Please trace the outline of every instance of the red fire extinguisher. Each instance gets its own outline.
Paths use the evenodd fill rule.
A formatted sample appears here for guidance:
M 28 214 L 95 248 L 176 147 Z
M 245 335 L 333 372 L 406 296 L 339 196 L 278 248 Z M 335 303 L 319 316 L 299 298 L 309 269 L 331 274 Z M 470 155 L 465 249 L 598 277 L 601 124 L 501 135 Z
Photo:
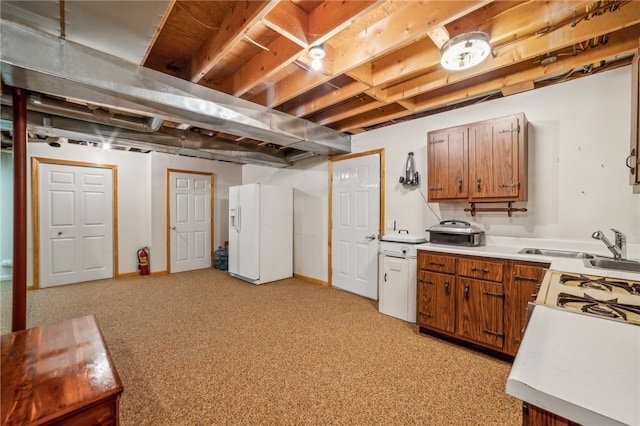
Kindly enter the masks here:
M 148 275 L 149 273 L 149 268 L 148 253 L 149 247 L 145 247 L 140 249 L 137 253 L 138 257 L 138 267 L 140 271 L 140 275 Z

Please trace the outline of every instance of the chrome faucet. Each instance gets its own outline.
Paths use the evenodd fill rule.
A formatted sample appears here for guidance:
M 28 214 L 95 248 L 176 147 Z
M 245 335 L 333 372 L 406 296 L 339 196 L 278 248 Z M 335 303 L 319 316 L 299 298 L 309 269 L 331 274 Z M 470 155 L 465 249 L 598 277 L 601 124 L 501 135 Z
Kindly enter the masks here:
M 592 234 L 592 238 L 601 240 L 613 254 L 614 259 L 619 260 L 626 259 L 626 239 L 625 235 L 621 232 L 615 229 L 610 229 L 614 232 L 615 238 L 615 244 L 612 244 L 601 231 L 597 231 Z

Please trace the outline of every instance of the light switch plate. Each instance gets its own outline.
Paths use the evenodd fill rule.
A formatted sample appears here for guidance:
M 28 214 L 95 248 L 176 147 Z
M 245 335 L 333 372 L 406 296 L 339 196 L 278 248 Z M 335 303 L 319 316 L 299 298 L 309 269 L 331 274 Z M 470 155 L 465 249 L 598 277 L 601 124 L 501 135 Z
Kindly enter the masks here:
M 396 224 L 395 220 L 390 220 L 386 221 L 386 229 L 389 230 L 395 230 L 396 228 Z

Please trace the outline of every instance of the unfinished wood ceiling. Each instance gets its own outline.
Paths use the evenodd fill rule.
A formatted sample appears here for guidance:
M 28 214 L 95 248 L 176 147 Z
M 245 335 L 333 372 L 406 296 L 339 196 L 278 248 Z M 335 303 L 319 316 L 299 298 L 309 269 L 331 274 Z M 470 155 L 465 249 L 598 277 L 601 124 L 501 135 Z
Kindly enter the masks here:
M 618 1 L 322 1 L 289 0 L 273 1 L 178 1 L 171 4 L 144 61 L 144 66 L 344 132 L 357 133 L 464 104 L 525 91 L 627 64 L 640 39 L 640 2 Z M 489 35 L 493 51 L 488 60 L 477 67 L 462 71 L 446 71 L 440 65 L 440 48 L 447 39 L 471 31 L 482 31 Z M 321 71 L 312 71 L 308 49 L 322 44 L 326 53 Z

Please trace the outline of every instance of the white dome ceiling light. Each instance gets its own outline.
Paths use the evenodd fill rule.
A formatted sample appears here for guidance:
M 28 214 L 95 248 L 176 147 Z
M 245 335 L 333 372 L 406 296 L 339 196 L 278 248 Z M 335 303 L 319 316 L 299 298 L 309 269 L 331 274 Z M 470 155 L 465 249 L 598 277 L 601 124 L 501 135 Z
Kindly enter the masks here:
M 319 44 L 321 45 L 311 47 L 309 50 L 309 54 L 312 59 L 311 66 L 313 70 L 320 70 L 322 67 L 322 60 L 325 56 L 324 44 Z
M 477 65 L 484 61 L 489 55 L 491 51 L 491 46 L 489 42 L 489 36 L 483 32 L 476 31 L 462 34 L 451 39 L 444 44 L 441 50 L 441 64 L 443 68 L 454 71 L 467 69 Z

